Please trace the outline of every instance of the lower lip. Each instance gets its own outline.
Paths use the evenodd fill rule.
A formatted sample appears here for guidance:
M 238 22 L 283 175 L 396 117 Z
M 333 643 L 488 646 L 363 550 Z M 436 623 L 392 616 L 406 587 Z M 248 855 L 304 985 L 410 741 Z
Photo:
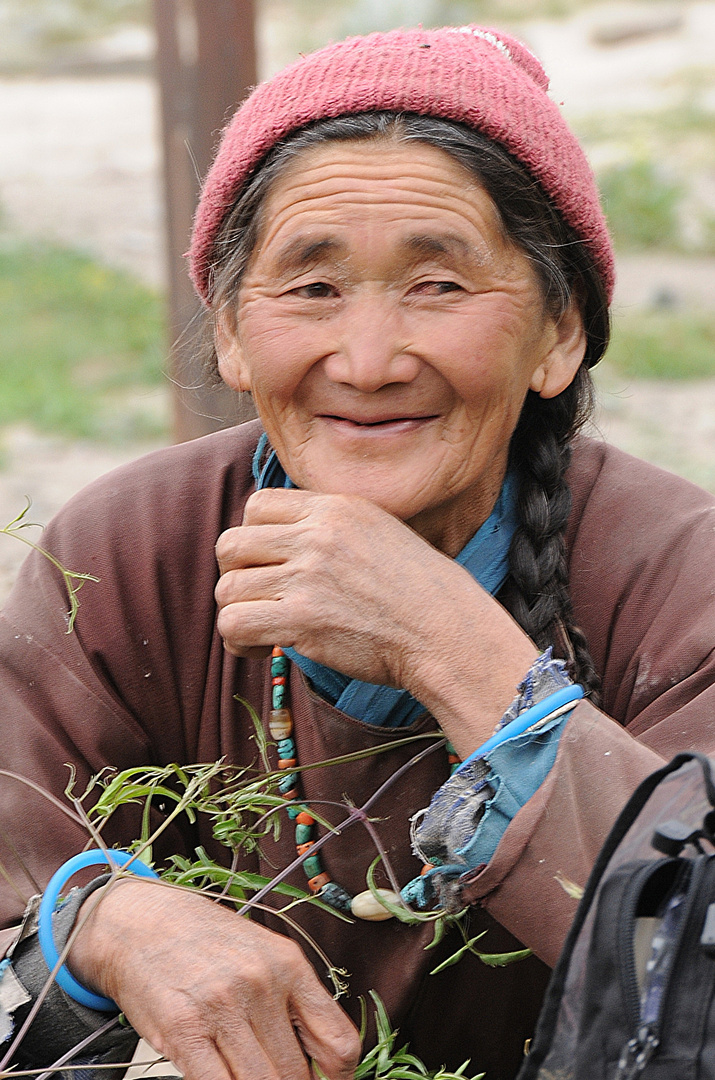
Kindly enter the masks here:
M 354 437 L 371 438 L 391 437 L 420 431 L 437 420 L 435 416 L 412 418 L 395 419 L 379 423 L 359 423 L 343 418 L 332 416 L 324 416 L 320 418 L 329 424 L 332 429 L 342 434 Z

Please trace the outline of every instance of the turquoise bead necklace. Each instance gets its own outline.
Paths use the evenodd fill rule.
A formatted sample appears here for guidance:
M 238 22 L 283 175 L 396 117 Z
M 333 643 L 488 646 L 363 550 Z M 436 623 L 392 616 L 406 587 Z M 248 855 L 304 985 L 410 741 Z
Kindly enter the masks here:
M 368 889 L 354 897 L 325 873 L 319 854 L 310 853 L 316 838 L 316 822 L 307 805 L 301 802 L 299 773 L 294 771 L 298 765 L 292 714 L 290 708 L 288 683 L 290 663 L 280 647 L 276 646 L 272 651 L 271 666 L 271 710 L 269 716 L 269 732 L 276 742 L 279 757 L 278 768 L 287 772 L 279 781 L 279 792 L 288 801 L 287 812 L 295 827 L 295 842 L 297 853 L 305 858 L 302 865 L 310 892 L 323 902 L 338 910 L 369 921 L 380 921 L 391 918 L 391 914 Z M 446 747 L 452 773 L 461 761 L 449 742 Z M 400 904 L 400 898 L 392 890 L 380 889 L 380 893 L 390 902 Z M 422 874 L 432 868 L 429 863 L 423 867 Z

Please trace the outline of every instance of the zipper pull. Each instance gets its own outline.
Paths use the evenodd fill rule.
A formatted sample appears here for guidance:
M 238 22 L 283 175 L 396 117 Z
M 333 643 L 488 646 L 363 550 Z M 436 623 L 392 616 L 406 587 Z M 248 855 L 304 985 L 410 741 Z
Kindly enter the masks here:
M 618 1071 L 614 1080 L 633 1080 L 641 1075 L 649 1061 L 659 1046 L 660 1041 L 649 1025 L 644 1025 L 638 1029 L 637 1035 L 628 1041 L 622 1050 L 618 1065 Z

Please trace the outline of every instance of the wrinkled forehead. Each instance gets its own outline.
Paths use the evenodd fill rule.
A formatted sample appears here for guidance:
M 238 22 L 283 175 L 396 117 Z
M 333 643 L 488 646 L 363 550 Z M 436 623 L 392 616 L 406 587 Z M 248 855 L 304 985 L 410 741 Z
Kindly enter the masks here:
M 340 246 L 340 229 L 349 225 L 399 230 L 402 241 L 416 254 L 442 254 L 461 250 L 466 258 L 481 233 L 484 247 L 510 244 L 497 206 L 474 174 L 446 151 L 418 140 L 403 141 L 393 135 L 357 140 L 330 140 L 304 149 L 286 161 L 265 192 L 258 215 L 254 253 L 268 246 L 279 249 L 284 259 L 309 258 Z
M 253 289 L 302 281 L 305 274 L 348 286 L 362 280 L 395 284 L 425 271 L 438 277 L 466 273 L 478 282 L 490 271 L 501 279 L 520 280 L 541 292 L 540 283 L 529 259 L 515 242 L 508 238 L 494 202 L 474 176 L 446 152 L 424 143 L 379 140 L 370 142 L 330 141 L 298 156 L 270 188 L 264 200 L 262 222 L 237 293 L 240 302 Z

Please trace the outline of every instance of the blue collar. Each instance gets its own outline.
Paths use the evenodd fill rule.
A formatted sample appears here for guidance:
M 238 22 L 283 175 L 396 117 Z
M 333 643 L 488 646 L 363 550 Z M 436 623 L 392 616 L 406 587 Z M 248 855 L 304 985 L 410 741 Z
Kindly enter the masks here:
M 409 725 L 426 709 L 406 691 L 350 679 L 341 673 L 312 661 L 288 647 L 284 652 L 301 668 L 319 694 L 342 711 L 355 718 L 378 726 L 399 727 Z M 517 501 L 518 485 L 514 474 L 511 470 L 506 477 L 499 496 L 490 516 L 471 538 L 456 558 L 485 590 L 495 596 L 507 578 L 509 549 L 518 524 Z M 253 473 L 257 488 L 295 486 L 283 469 L 265 434 L 260 440 L 253 459 Z

